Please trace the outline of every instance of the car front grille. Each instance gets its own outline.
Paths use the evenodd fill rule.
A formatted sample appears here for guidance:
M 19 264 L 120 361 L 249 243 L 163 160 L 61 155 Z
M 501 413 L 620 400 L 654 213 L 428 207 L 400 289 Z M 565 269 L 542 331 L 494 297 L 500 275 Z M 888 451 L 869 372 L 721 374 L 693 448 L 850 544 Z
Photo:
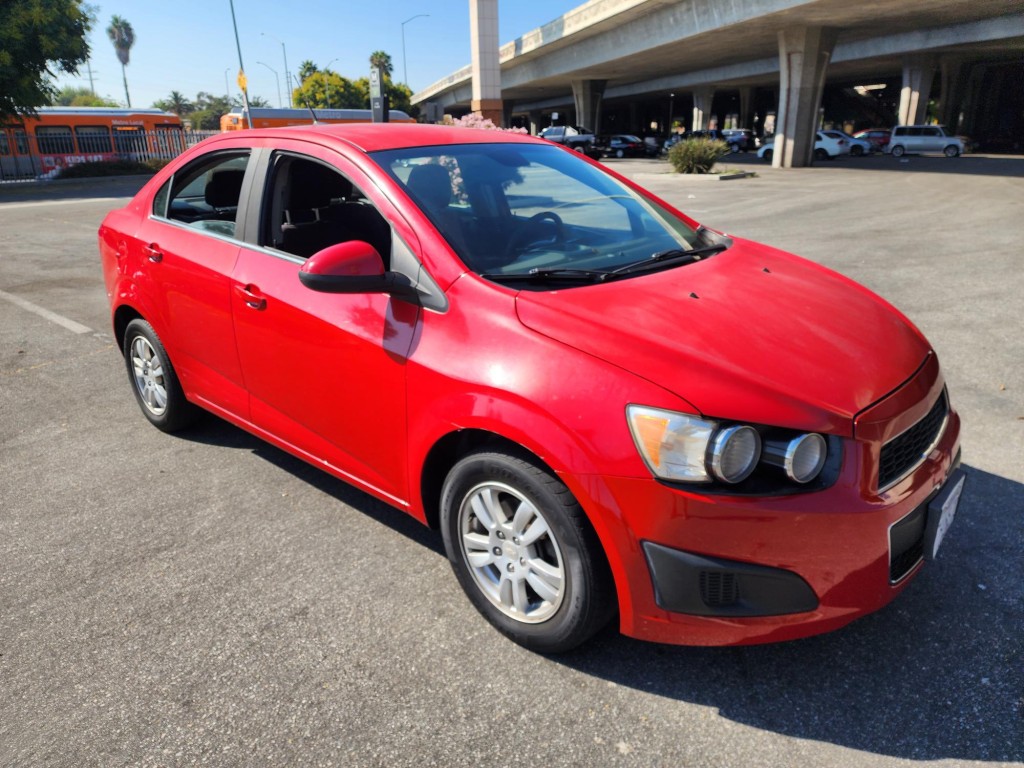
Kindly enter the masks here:
M 880 491 L 885 490 L 918 466 L 940 437 L 948 414 L 948 401 L 944 390 L 929 412 L 912 427 L 888 442 L 882 448 L 880 457 L 878 486 Z

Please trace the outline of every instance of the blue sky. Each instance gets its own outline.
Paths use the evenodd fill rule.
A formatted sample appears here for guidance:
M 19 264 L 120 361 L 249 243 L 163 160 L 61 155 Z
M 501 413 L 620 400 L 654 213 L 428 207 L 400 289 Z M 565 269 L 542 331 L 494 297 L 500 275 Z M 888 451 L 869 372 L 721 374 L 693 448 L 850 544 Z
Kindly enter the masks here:
M 315 2 L 311 0 L 235 0 L 234 4 L 250 95 L 260 95 L 276 107 L 279 98 L 273 68 L 281 80 L 281 97 L 287 106 L 281 41 L 285 44 L 289 68 L 294 74 L 303 60 L 309 59 L 323 69 L 330 63 L 331 69 L 353 80 L 367 75 L 369 54 L 379 49 L 391 54 L 396 81 L 405 80 L 402 53 L 402 22 L 418 14 L 429 14 L 404 25 L 409 84 L 415 93 L 470 62 L 469 0 L 399 0 Z M 237 93 L 238 59 L 232 27 L 229 0 L 174 0 L 170 2 L 140 2 L 132 0 L 99 1 L 98 19 L 90 37 L 92 68 L 96 93 L 124 103 L 120 64 L 105 31 L 113 15 L 120 15 L 131 23 L 137 36 L 126 71 L 133 107 L 147 107 L 176 89 L 192 100 L 200 90 L 223 95 L 226 75 L 232 94 Z M 499 0 L 499 38 L 503 44 L 568 12 L 585 0 Z M 64 75 L 57 78 L 58 85 L 89 86 L 87 71 L 83 65 L 77 77 Z

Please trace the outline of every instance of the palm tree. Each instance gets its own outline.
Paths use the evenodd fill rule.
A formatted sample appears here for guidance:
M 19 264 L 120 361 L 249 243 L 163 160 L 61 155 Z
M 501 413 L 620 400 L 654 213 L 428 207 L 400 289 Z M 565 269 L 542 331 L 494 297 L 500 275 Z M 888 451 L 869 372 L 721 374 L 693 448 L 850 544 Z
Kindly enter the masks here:
M 106 31 L 115 48 L 117 56 L 121 64 L 127 105 L 130 109 L 131 103 L 126 78 L 125 67 L 129 62 L 129 53 L 135 41 L 135 33 L 130 23 L 118 15 L 114 15 Z
M 305 60 L 300 65 L 298 72 L 300 81 L 300 85 L 306 81 L 310 77 L 318 71 L 316 65 L 310 60 Z
M 172 90 L 167 99 L 161 100 L 154 103 L 154 106 L 165 111 L 173 112 L 181 117 L 196 110 L 196 107 L 185 96 L 176 90 Z
M 393 70 L 392 60 L 389 54 L 383 51 L 379 50 L 372 53 L 370 57 L 369 62 L 372 68 L 379 68 L 385 78 L 390 78 Z

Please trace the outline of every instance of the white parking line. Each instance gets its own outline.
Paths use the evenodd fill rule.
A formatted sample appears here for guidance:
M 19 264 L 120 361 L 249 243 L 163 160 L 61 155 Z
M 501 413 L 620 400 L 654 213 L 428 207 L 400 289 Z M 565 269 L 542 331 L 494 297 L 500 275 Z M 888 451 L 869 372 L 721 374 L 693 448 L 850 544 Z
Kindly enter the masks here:
M 13 209 L 81 204 L 109 203 L 126 202 L 132 197 L 104 197 L 102 198 L 88 198 L 61 200 L 57 200 L 25 202 L 4 203 L 0 200 L 0 212 Z
M 78 335 L 92 332 L 92 329 L 37 305 L 22 298 L 0 290 L 0 299 L 3 299 L 58 325 Z

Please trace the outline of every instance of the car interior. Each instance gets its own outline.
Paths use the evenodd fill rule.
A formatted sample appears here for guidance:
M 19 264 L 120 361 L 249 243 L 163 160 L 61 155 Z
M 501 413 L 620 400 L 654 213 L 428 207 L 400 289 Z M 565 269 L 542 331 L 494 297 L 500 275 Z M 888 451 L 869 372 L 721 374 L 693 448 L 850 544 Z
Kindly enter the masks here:
M 263 225 L 263 244 L 305 259 L 330 245 L 353 240 L 365 241 L 376 249 L 384 261 L 385 269 L 389 268 L 391 252 L 391 228 L 373 204 L 346 177 L 324 164 L 286 153 L 280 153 L 274 159 L 269 198 Z

